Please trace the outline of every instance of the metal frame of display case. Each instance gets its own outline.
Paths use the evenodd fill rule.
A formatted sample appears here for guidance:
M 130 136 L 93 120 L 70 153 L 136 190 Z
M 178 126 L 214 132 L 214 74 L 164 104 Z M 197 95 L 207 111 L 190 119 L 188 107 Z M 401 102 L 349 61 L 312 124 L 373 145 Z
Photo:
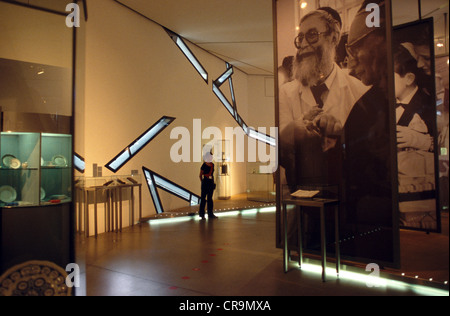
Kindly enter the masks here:
M 74 238 L 75 228 L 74 210 L 73 200 L 68 203 L 54 204 L 47 206 L 40 205 L 29 208 L 19 208 L 20 211 L 31 211 L 31 214 L 36 214 L 37 209 L 45 210 L 45 213 L 52 213 L 57 208 L 63 210 L 65 215 L 61 218 L 66 224 L 66 228 L 60 228 L 63 239 L 67 241 L 68 249 L 64 249 L 64 254 L 61 253 L 61 249 L 57 250 L 57 255 L 60 264 L 64 264 L 76 262 L 75 257 L 75 242 Z M 77 29 L 75 26 L 72 31 L 71 60 L 72 73 L 70 85 L 71 92 L 75 91 L 76 73 L 75 69 L 77 65 L 76 61 L 77 41 Z M 0 0 L 1 1 L 12 5 L 19 6 L 29 9 L 66 17 L 68 13 L 65 11 L 52 10 L 52 9 L 20 2 L 7 0 Z M 65 122 L 59 120 L 58 128 L 62 127 L 68 129 L 68 134 L 74 137 L 75 93 L 70 93 L 71 115 Z M 0 224 L 5 225 L 4 212 L 4 208 L 0 207 Z M 0 251 L 0 272 L 7 268 L 4 264 L 4 259 Z M 57 129 L 48 131 L 42 129 L 36 132 L 52 132 L 56 133 L 61 132 Z M 85 17 L 87 20 L 87 8 L 86 1 L 83 0 Z M 72 171 L 71 182 L 71 187 L 74 188 L 73 173 Z M 0 233 L 0 243 L 3 247 L 2 235 Z M 74 151 L 74 142 L 72 138 L 72 154 Z M 81 1 L 75 0 L 71 2 L 78 3 Z M 56 258 L 55 254 L 48 256 Z M 73 157 L 66 157 L 72 161 Z M 3 124 L 1 130 L 6 127 Z M 60 115 L 59 119 L 64 119 Z M 76 290 L 72 292 L 75 295 Z M 73 166 L 73 162 L 69 165 Z

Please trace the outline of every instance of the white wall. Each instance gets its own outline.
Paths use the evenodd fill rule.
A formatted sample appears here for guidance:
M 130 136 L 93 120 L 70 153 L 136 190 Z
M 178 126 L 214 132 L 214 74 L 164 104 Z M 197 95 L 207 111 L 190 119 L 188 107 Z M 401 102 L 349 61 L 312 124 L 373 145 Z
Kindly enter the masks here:
M 249 102 L 248 107 L 248 124 L 256 128 L 261 127 L 265 127 L 268 129 L 275 126 L 275 120 L 274 77 L 272 76 L 260 76 L 250 75 L 248 78 L 248 98 Z
M 72 64 L 72 29 L 65 27 L 65 17 L 6 3 L 0 3 L 0 57 L 2 58 L 61 67 L 70 68 Z M 45 23 L 41 22 L 45 19 Z
M 176 141 L 169 138 L 172 129 L 179 126 L 188 128 L 192 132 L 193 119 L 201 119 L 203 129 L 210 126 L 220 127 L 225 136 L 225 127 L 237 127 L 236 123 L 212 92 L 211 82 L 221 75 L 226 69 L 225 62 L 192 45 L 189 46 L 211 76 L 207 85 L 163 29 L 159 26 L 110 0 L 96 0 L 89 3 L 89 20 L 85 27 L 85 65 L 84 104 L 84 111 L 77 111 L 77 120 L 84 120 L 84 125 L 78 124 L 76 134 L 78 138 L 76 151 L 86 159 L 86 176 L 92 175 L 92 164 L 105 165 L 122 150 L 164 115 L 176 117 L 175 121 L 132 160 L 120 170 L 118 174 L 130 174 L 132 170 L 140 170 L 144 166 L 200 195 L 200 182 L 198 176 L 201 163 L 172 163 L 169 152 Z M 238 70 L 232 75 L 240 115 L 250 124 L 262 126 L 248 108 L 258 109 L 258 103 L 269 109 L 273 105 L 263 96 L 264 102 L 253 101 L 266 85 L 261 85 L 263 77 L 251 78 Z M 232 184 L 232 195 L 246 192 L 246 163 L 235 163 L 231 166 Z M 165 193 L 161 195 L 163 206 L 168 210 L 186 206 L 186 202 Z M 154 206 L 147 188 L 144 182 L 143 191 L 143 216 L 155 214 Z M 113 175 L 104 168 L 103 175 Z M 268 124 L 269 118 L 264 118 L 262 124 Z M 81 137 L 85 142 L 78 142 Z

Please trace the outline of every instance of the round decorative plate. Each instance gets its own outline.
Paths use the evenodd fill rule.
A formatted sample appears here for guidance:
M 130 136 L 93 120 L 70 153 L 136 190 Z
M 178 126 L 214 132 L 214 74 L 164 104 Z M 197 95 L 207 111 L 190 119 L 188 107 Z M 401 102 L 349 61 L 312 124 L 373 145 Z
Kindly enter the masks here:
M 17 193 L 15 189 L 12 187 L 7 185 L 5 186 L 0 187 L 0 201 L 4 202 L 5 203 L 11 203 L 15 201 L 17 197 Z
M 19 159 L 15 158 L 13 158 L 12 160 L 11 158 L 10 164 L 10 168 L 15 169 L 19 169 L 21 167 L 21 163 Z
M 11 161 L 14 159 L 16 159 L 16 157 L 12 155 L 8 154 L 7 154 L 2 157 L 2 159 L 3 165 L 8 168 L 12 167 L 11 166 Z
M 57 155 L 52 158 L 52 162 L 54 166 L 62 167 L 66 167 L 67 166 L 67 162 L 66 158 L 62 155 Z
M 0 278 L 0 296 L 70 296 L 72 291 L 65 283 L 67 275 L 66 271 L 52 262 L 38 261 L 30 261 L 15 266 L 6 271 Z

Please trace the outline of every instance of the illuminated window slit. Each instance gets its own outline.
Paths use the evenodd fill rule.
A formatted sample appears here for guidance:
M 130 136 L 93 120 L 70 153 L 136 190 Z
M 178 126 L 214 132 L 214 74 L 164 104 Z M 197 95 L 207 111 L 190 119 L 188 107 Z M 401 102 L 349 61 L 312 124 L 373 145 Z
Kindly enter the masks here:
M 175 120 L 175 118 L 164 116 L 157 122 L 139 137 L 122 151 L 106 165 L 108 169 L 115 173 L 121 169 L 124 165 L 136 155 L 149 143 L 160 133 Z
M 200 75 L 207 84 L 208 82 L 208 74 L 207 72 L 186 44 L 182 38 L 177 34 L 167 29 L 165 29 L 168 34 L 174 42 L 183 53 Z
M 74 158 L 73 156 L 74 161 L 74 165 L 75 169 L 82 173 L 86 172 L 85 171 L 85 159 L 76 153 L 74 153 Z
M 223 105 L 227 110 L 233 117 L 237 123 L 244 131 L 247 136 L 252 138 L 256 140 L 267 144 L 273 147 L 276 147 L 277 143 L 275 138 L 255 130 L 255 129 L 249 127 L 238 113 L 232 79 L 233 72 L 233 67 L 228 63 L 226 63 L 227 71 L 221 75 L 218 79 L 213 82 L 212 87 L 213 92 L 218 98 Z M 227 79 L 229 82 L 232 99 L 234 101 L 230 102 L 220 89 L 220 87 Z
M 200 197 L 194 193 L 167 179 L 156 173 L 144 167 L 143 168 L 143 173 L 146 178 L 150 193 L 152 197 L 157 213 L 160 214 L 164 212 L 164 211 L 157 189 L 161 189 L 190 203 L 191 206 L 198 205 L 200 204 Z

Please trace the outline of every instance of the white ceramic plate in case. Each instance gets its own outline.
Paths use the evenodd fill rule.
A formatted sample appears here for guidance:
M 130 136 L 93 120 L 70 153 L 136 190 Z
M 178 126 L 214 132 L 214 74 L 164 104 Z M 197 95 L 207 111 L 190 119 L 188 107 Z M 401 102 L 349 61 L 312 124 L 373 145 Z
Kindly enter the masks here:
M 19 159 L 15 158 L 14 158 L 10 160 L 10 165 L 9 167 L 13 169 L 19 169 L 21 167 L 21 163 Z
M 5 203 L 11 203 L 15 201 L 17 197 L 17 193 L 15 189 L 12 187 L 7 185 L 5 186 L 0 187 L 0 201 L 4 202 Z
M 2 159 L 3 165 L 7 168 L 11 168 L 11 164 L 14 159 L 18 159 L 16 157 L 10 154 L 7 154 L 2 157 Z
M 67 166 L 67 162 L 66 158 L 62 155 L 57 155 L 52 158 L 52 162 L 54 166 L 62 167 L 66 167 Z

